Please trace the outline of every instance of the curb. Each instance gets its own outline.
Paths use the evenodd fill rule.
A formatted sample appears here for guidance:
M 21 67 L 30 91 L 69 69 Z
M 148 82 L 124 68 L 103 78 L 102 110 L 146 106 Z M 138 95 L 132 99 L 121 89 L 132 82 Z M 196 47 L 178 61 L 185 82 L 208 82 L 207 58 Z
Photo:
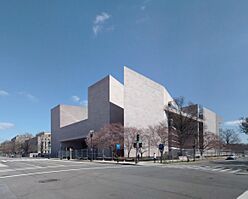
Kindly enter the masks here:
M 107 164 L 123 165 L 131 165 L 136 166 L 140 166 L 142 165 L 133 164 L 135 163 L 123 162 L 115 162 L 117 161 L 113 162 L 101 161 L 93 161 L 92 163 Z

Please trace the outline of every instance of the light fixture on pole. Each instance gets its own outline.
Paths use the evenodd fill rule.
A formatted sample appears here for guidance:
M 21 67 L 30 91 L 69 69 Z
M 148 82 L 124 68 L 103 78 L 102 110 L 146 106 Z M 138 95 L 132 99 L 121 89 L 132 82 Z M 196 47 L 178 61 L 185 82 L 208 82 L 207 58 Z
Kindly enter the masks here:
M 94 130 L 90 130 L 90 134 L 91 144 L 91 156 L 90 161 L 93 161 L 93 146 L 92 139 L 94 132 Z

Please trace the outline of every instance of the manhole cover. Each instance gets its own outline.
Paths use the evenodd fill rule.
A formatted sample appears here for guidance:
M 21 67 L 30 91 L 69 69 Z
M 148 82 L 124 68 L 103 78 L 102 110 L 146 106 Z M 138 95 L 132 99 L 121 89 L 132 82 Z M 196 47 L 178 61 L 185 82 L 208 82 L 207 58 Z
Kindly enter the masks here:
M 59 181 L 59 179 L 47 179 L 38 181 L 40 183 L 46 183 Z

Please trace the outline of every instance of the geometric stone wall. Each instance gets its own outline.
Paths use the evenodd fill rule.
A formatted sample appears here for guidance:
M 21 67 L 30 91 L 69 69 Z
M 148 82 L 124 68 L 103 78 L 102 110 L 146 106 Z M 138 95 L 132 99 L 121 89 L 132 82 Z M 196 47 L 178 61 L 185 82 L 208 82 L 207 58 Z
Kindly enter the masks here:
M 88 134 L 90 130 L 98 131 L 102 127 L 106 124 L 113 122 L 118 122 L 123 124 L 123 85 L 112 77 L 111 76 L 107 76 L 94 84 L 88 88 L 88 107 L 72 106 L 63 105 L 59 105 L 55 107 L 51 110 L 51 132 L 52 156 L 57 156 L 58 151 L 62 148 L 67 146 L 68 143 L 71 147 L 75 142 L 75 147 L 80 147 L 78 140 L 85 138 Z
M 164 107 L 169 104 L 167 103 L 173 100 L 170 95 L 163 86 L 140 74 L 124 66 L 124 127 L 133 127 L 145 129 L 151 126 L 157 125 L 161 122 L 165 122 L 167 125 L 167 118 L 165 114 Z M 158 154 L 158 148 L 149 149 L 149 154 L 144 154 L 151 156 L 154 152 Z M 134 155 L 135 151 L 131 151 L 131 155 Z

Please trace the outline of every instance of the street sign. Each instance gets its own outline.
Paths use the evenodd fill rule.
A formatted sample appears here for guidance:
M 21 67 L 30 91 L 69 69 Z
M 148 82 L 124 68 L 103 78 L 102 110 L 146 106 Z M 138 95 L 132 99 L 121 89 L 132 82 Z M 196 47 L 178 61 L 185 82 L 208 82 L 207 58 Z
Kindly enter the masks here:
M 121 149 L 121 145 L 120 144 L 116 144 L 116 150 L 120 150 Z

